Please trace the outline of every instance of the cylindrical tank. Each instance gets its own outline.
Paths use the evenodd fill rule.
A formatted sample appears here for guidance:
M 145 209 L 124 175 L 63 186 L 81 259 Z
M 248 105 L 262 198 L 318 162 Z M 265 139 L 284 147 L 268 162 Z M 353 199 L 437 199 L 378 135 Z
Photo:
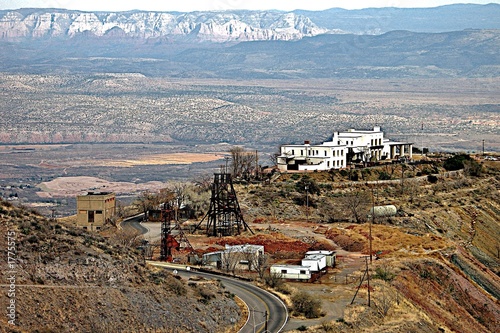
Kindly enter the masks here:
M 384 217 L 395 216 L 397 212 L 397 207 L 393 205 L 385 205 L 383 206 L 376 206 L 371 209 L 369 215 L 371 217 L 373 213 L 375 217 Z

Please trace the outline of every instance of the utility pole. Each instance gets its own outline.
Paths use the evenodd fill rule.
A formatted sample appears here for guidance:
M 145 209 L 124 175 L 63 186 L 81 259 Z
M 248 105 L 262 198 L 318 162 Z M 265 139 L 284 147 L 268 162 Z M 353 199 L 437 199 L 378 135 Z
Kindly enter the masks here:
M 367 280 L 368 298 L 368 305 L 370 308 L 371 304 L 371 299 L 370 282 L 370 276 L 368 267 L 368 263 L 366 259 L 365 258 L 366 266 Z M 370 256 L 370 261 L 371 259 L 371 254 Z
M 423 137 L 423 124 L 422 122 L 421 129 L 421 150 L 422 148 L 421 154 L 422 159 L 424 155 Z
M 482 154 L 484 157 L 485 153 L 485 141 L 483 138 L 482 143 Z
M 365 255 L 365 270 L 363 275 L 360 280 L 360 282 L 354 295 L 352 300 L 350 304 L 352 305 L 353 304 L 365 278 L 365 275 L 367 278 L 368 300 L 368 305 L 370 308 L 371 304 L 371 300 L 370 281 L 368 265 L 367 257 Z M 347 275 L 346 278 L 347 280 Z
M 306 196 L 306 219 L 308 223 L 309 221 L 309 210 L 308 206 L 309 208 L 308 192 L 308 186 L 305 186 Z
M 226 156 L 224 157 L 225 161 L 225 169 L 224 173 L 226 173 L 227 175 L 228 171 L 228 162 L 230 158 L 231 157 Z
M 372 264 L 372 225 L 374 224 L 375 212 L 374 208 L 375 206 L 374 190 L 372 185 L 371 189 L 372 193 L 372 214 L 369 226 L 369 238 L 370 264 Z

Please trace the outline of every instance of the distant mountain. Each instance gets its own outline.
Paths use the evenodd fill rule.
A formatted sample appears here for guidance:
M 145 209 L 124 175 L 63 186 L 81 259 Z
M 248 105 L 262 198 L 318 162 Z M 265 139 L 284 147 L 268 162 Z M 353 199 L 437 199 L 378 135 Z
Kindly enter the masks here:
M 335 29 L 355 34 L 380 34 L 395 30 L 407 30 L 415 32 L 440 32 L 455 31 L 467 29 L 500 29 L 500 4 L 481 5 L 467 4 L 456 4 L 431 8 L 372 8 L 356 10 L 348 10 L 337 8 L 321 11 L 295 11 L 294 13 L 308 17 L 317 25 L 328 30 Z
M 129 12 L 86 12 L 51 9 L 23 9 L 0 12 L 0 71 L 11 72 L 48 73 L 131 72 L 154 76 L 249 78 L 285 78 L 349 77 L 360 78 L 393 77 L 490 77 L 500 76 L 500 4 L 484 5 L 454 5 L 423 9 L 404 9 L 390 8 L 355 10 L 332 9 L 320 12 L 234 11 L 177 13 L 133 11 Z
M 172 40 L 224 42 L 233 41 L 271 40 L 293 40 L 325 33 L 327 29 L 317 27 L 308 17 L 291 12 L 263 11 L 236 11 L 177 13 L 133 11 L 129 12 L 87 12 L 47 9 L 21 9 L 0 12 L 0 38 L 10 40 L 17 40 L 25 38 L 71 38 L 84 35 L 89 36 L 113 38 L 135 38 L 144 39 L 168 37 Z
M 103 38 L 78 36 L 69 40 L 45 39 L 36 39 L 26 43 L 3 42 L 0 52 L 0 72 L 31 73 L 90 73 L 101 72 L 124 73 L 140 73 L 151 76 L 255 79 L 276 78 L 287 79 L 310 78 L 349 78 L 421 77 L 500 77 L 500 30 L 464 30 L 455 32 L 433 33 L 418 33 L 406 31 L 395 31 L 380 35 L 321 35 L 294 41 L 264 41 L 244 42 L 236 44 L 214 43 L 182 44 L 164 40 L 147 41 L 140 39 Z
M 22 9 L 6 11 L 0 11 L 0 39 L 7 40 L 60 38 L 65 39 L 80 36 L 92 36 L 106 38 L 165 39 L 179 42 L 232 42 L 266 40 L 295 40 L 327 33 L 380 34 L 394 30 L 407 30 L 417 32 L 441 32 L 468 29 L 500 29 L 500 4 L 478 5 L 466 5 L 453 5 L 431 8 L 374 8 L 358 10 L 347 10 L 336 8 L 323 11 L 308 11 L 298 10 L 290 12 L 274 11 L 250 11 L 236 10 L 188 13 L 135 11 L 123 12 L 89 12 L 55 9 Z

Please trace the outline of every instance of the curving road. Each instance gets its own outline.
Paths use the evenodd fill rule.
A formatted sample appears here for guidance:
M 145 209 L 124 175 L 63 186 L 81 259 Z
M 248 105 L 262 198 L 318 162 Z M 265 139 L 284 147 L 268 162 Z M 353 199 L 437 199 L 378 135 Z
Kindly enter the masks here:
M 196 275 L 211 279 L 217 279 L 223 282 L 225 289 L 236 295 L 246 303 L 249 311 L 249 316 L 245 325 L 240 329 L 239 333 L 277 333 L 282 331 L 288 319 L 288 312 L 284 303 L 276 296 L 268 292 L 249 283 L 232 278 L 203 272 L 190 271 L 186 271 L 184 266 L 174 265 L 167 263 L 154 262 L 148 261 L 149 264 L 173 270 L 176 269 L 179 275 L 186 276 L 191 276 Z M 267 313 L 267 331 L 265 318 Z
M 149 230 L 140 224 L 140 223 L 143 219 L 144 215 L 144 213 L 142 213 L 135 216 L 130 217 L 125 219 L 121 222 L 121 226 L 123 229 L 128 228 L 133 228 L 144 234 Z
M 172 270 L 176 269 L 180 275 L 187 276 L 198 275 L 206 278 L 221 280 L 228 291 L 236 295 L 245 303 L 248 308 L 249 315 L 246 324 L 242 327 L 238 333 L 277 333 L 282 331 L 288 319 L 288 312 L 284 303 L 276 296 L 252 284 L 239 280 L 221 275 L 192 271 L 187 271 L 185 266 L 161 262 L 148 261 L 149 264 Z M 140 224 L 143 218 L 143 214 L 141 214 L 125 219 L 121 224 L 122 228 L 133 228 L 145 234 L 148 230 Z M 265 321 L 267 314 L 267 323 Z

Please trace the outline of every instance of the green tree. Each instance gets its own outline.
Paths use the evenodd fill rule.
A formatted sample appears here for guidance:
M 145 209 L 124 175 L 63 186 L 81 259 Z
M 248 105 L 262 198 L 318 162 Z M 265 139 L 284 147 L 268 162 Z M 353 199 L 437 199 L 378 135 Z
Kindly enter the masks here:
M 296 188 L 297 192 L 302 193 L 316 194 L 319 195 L 321 194 L 321 190 L 314 180 L 307 175 L 304 175 L 296 184 Z

